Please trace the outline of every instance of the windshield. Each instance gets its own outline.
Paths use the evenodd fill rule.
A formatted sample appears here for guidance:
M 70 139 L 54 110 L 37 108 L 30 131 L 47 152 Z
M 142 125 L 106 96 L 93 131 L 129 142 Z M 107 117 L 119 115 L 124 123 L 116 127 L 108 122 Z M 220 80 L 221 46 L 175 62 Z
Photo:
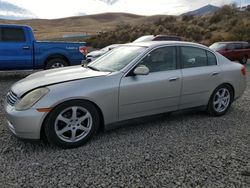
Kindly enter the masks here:
M 154 37 L 153 35 L 148 35 L 150 36 L 143 36 L 139 38 L 132 42 L 146 42 L 151 41 L 155 38 Z
M 127 65 L 134 59 L 139 55 L 146 49 L 145 47 L 131 46 L 120 46 L 122 47 L 118 47 L 106 54 L 100 58 L 99 58 L 92 63 L 89 64 L 88 67 L 93 69 L 94 70 L 103 71 L 107 71 L 112 72 L 119 71 L 122 69 Z
M 220 43 L 215 43 L 208 48 L 210 48 L 216 51 L 223 50 L 227 49 L 226 48 L 226 44 Z

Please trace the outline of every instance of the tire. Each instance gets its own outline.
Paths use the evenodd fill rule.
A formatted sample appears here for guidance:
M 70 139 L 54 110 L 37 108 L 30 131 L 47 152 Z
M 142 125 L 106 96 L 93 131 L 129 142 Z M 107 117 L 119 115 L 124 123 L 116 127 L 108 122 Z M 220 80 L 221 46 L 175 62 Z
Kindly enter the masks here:
M 227 113 L 227 112 L 230 108 L 234 97 L 233 90 L 229 85 L 223 84 L 215 89 L 215 90 L 211 96 L 207 107 L 207 112 L 212 116 L 221 116 Z M 224 91 L 224 96 L 223 94 Z
M 69 65 L 68 64 L 64 59 L 60 58 L 52 58 L 54 59 L 50 59 L 47 63 L 45 67 L 45 69 L 51 69 L 64 67 Z
M 247 64 L 248 58 L 248 56 L 244 56 L 240 61 L 241 64 Z
M 81 100 L 73 100 L 61 104 L 56 107 L 49 115 L 47 120 L 45 124 L 45 134 L 49 142 L 53 145 L 63 148 L 73 148 L 81 146 L 87 142 L 96 134 L 100 124 L 100 119 L 99 114 L 95 106 L 89 102 Z

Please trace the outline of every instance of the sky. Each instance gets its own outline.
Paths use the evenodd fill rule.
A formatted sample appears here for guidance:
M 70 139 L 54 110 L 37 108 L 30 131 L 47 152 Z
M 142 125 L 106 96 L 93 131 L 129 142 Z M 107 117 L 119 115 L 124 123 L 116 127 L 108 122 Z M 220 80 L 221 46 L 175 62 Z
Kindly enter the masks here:
M 43 18 L 50 19 L 81 15 L 86 14 L 94 14 L 106 12 L 125 12 L 143 15 L 150 15 L 161 14 L 176 15 L 192 10 L 199 8 L 208 4 L 219 6 L 235 2 L 235 0 L 173 0 L 4 0 L 14 4 L 26 9 L 30 11 L 39 18 Z M 236 0 L 237 4 L 250 4 L 250 0 Z

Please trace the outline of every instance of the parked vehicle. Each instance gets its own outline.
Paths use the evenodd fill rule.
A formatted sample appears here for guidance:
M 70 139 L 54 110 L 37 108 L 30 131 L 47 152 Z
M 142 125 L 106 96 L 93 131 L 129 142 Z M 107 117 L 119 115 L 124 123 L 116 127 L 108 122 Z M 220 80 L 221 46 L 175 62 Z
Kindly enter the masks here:
M 50 143 L 66 148 L 76 147 L 85 143 L 101 128 L 108 129 L 113 127 L 115 123 L 125 120 L 150 115 L 184 109 L 204 106 L 209 114 L 213 116 L 220 116 L 225 114 L 229 109 L 233 101 L 239 98 L 243 93 L 246 87 L 246 69 L 243 65 L 234 63 L 205 46 L 193 43 L 179 42 L 150 42 L 146 43 L 131 43 L 120 46 L 85 67 L 77 66 L 39 72 L 31 75 L 13 85 L 7 96 L 5 107 L 8 121 L 7 125 L 10 131 L 18 137 L 28 139 L 39 139 L 44 134 Z
M 250 57 L 250 47 L 248 42 L 217 42 L 210 46 L 210 48 L 218 52 L 230 60 L 234 61 L 238 61 L 243 64 L 246 64 L 248 60 Z
M 178 36 L 161 35 L 145 35 L 147 36 L 143 36 L 139 38 L 132 42 L 135 42 L 133 43 L 138 42 L 142 42 L 157 41 L 182 41 L 182 38 Z
M 39 42 L 35 40 L 34 35 L 32 30 L 30 26 L 16 25 L 0 25 L 0 70 L 15 70 L 38 69 L 48 69 L 67 66 L 72 65 L 76 65 L 81 64 L 81 61 L 86 59 L 85 55 L 87 52 L 86 43 L 84 42 L 79 43 L 59 42 Z
M 87 59 L 87 63 L 89 63 L 93 61 L 99 57 L 103 55 L 113 49 L 119 46 L 121 44 L 112 44 L 114 45 L 110 45 L 106 47 L 99 50 L 91 51 L 93 52 L 88 53 L 86 57 Z

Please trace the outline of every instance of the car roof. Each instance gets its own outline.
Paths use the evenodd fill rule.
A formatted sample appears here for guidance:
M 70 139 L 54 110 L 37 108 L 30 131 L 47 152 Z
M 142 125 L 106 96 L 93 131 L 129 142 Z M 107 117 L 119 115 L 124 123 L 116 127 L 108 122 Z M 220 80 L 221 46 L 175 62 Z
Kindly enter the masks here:
M 197 47 L 208 48 L 208 47 L 201 44 L 191 42 L 177 41 L 149 41 L 147 42 L 128 43 L 123 45 L 135 46 L 150 47 L 155 47 L 165 45 L 178 45 L 193 46 Z

